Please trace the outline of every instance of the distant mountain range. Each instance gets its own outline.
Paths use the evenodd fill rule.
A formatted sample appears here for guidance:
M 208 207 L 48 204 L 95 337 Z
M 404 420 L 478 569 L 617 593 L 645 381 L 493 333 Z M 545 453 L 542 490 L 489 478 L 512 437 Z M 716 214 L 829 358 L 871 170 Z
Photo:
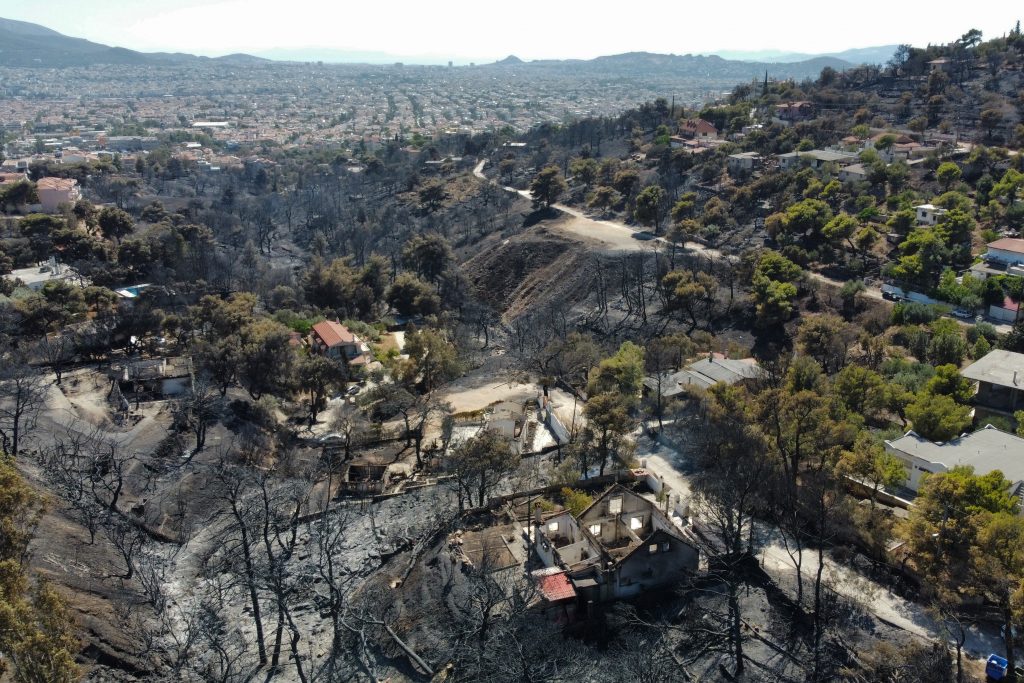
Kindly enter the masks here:
M 819 57 L 832 57 L 855 64 L 872 64 L 883 65 L 890 60 L 899 45 L 884 45 L 874 47 L 850 49 L 840 52 L 820 54 L 796 53 L 774 50 L 750 51 L 719 51 L 712 53 L 725 59 L 747 61 L 757 61 L 773 63 L 788 63 L 804 61 Z
M 121 64 L 128 65 L 187 64 L 211 59 L 182 53 L 146 53 L 96 43 L 86 40 L 67 36 L 37 24 L 0 18 L 0 66 L 29 67 L 56 67 L 83 66 L 97 64 Z M 236 54 L 215 58 L 211 61 L 231 64 L 243 64 L 267 61 L 250 55 Z
M 780 63 L 729 60 L 716 56 L 688 55 L 671 55 L 643 52 L 631 52 L 585 60 L 537 60 L 526 62 L 511 56 L 482 68 L 513 70 L 525 73 L 538 72 L 570 76 L 643 79 L 670 78 L 689 78 L 710 82 L 735 83 L 763 77 L 766 72 L 773 78 L 816 78 L 826 66 L 840 70 L 852 67 L 853 63 L 832 57 L 816 57 L 798 62 Z
M 689 77 L 706 80 L 744 80 L 762 75 L 767 71 L 773 78 L 815 78 L 826 65 L 840 70 L 862 63 L 883 63 L 896 50 L 895 45 L 845 51 L 831 55 L 810 55 L 768 52 L 736 52 L 717 55 L 669 55 L 641 52 L 634 52 L 585 60 L 544 60 L 524 61 L 514 56 L 478 68 L 517 69 L 599 77 Z M 236 54 L 213 58 L 180 53 L 149 53 L 114 47 L 64 35 L 40 25 L 0 18 L 0 66 L 34 67 L 62 67 L 104 64 L 145 65 L 187 65 L 199 61 L 240 65 L 283 61 L 382 64 L 398 62 L 444 64 L 446 59 L 435 56 L 423 58 L 397 56 L 379 52 L 353 52 L 330 49 L 279 49 L 262 52 L 259 56 Z

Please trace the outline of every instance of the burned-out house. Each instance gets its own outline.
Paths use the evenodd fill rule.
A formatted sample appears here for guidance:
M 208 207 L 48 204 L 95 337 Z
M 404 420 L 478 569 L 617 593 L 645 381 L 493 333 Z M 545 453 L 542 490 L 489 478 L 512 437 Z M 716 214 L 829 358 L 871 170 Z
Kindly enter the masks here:
M 677 584 L 688 580 L 698 568 L 699 552 L 695 544 L 685 538 L 683 531 L 649 500 L 619 485 L 615 485 L 600 496 L 577 517 L 566 511 L 539 520 L 533 526 L 532 540 L 536 554 L 546 566 L 561 568 L 580 601 L 595 602 L 634 597 L 648 590 Z
M 383 493 L 390 482 L 390 466 L 386 464 L 380 464 L 364 461 L 355 461 L 343 466 L 342 480 L 339 486 L 339 493 L 353 495 L 378 495 Z
M 187 357 L 164 357 L 158 359 L 130 360 L 111 367 L 112 394 L 131 401 L 150 400 L 159 400 L 181 396 L 191 391 L 193 384 L 192 361 Z
M 532 416 L 524 404 L 509 401 L 505 401 L 495 405 L 488 416 L 485 428 L 495 432 L 508 439 L 512 450 L 518 453 L 523 453 L 529 451 L 536 427 L 536 422 L 531 420 Z

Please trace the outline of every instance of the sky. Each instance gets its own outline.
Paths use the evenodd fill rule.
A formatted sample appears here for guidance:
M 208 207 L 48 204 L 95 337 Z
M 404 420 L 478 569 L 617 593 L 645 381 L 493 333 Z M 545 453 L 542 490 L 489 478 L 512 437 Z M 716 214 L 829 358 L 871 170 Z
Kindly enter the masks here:
M 850 48 L 905 43 L 916 45 L 951 42 L 972 27 L 980 29 L 989 38 L 1007 33 L 1024 13 L 1024 6 L 1013 0 L 983 0 L 971 4 L 968 13 L 962 0 L 911 1 L 862 0 L 852 3 L 825 3 L 820 0 L 728 0 L 724 2 L 688 2 L 684 0 L 645 0 L 636 4 L 603 0 L 518 0 L 500 3 L 465 0 L 286 0 L 0 0 L 0 17 L 37 23 L 68 35 L 142 51 L 179 51 L 211 56 L 240 52 L 257 53 L 275 49 L 322 49 L 416 57 L 425 62 L 488 62 L 513 54 L 523 59 L 589 58 L 632 51 L 703 55 L 721 50 L 775 50 L 810 53 L 838 52 Z

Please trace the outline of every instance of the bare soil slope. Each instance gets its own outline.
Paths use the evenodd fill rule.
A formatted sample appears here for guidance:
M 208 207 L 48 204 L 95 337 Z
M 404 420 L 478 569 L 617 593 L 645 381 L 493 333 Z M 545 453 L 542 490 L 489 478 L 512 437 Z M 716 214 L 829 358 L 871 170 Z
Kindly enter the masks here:
M 592 289 L 595 269 L 592 264 L 597 256 L 578 241 L 565 239 L 542 225 L 481 251 L 463 265 L 463 271 L 473 288 L 483 300 L 500 312 L 506 322 L 553 301 L 572 304 L 584 301 Z

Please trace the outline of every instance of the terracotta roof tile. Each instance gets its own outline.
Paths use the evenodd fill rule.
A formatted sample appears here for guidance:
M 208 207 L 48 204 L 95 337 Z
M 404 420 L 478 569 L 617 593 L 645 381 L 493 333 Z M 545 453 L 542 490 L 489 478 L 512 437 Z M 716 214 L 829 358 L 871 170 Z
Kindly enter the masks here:
M 46 177 L 40 179 L 37 183 L 37 189 L 58 190 L 69 190 L 73 188 L 77 185 L 77 180 L 73 179 L 67 179 L 51 177 Z
M 1002 238 L 986 245 L 991 248 L 1021 253 L 1024 253 L 1024 239 L 1010 238 Z
M 312 326 L 313 332 L 326 344 L 328 348 L 332 348 L 341 344 L 349 344 L 354 343 L 356 339 L 354 334 L 349 331 L 345 326 L 333 321 L 323 321 Z
M 575 590 L 565 572 L 560 572 L 552 575 L 539 577 L 539 589 L 544 598 L 550 602 L 557 602 L 563 600 L 574 598 L 576 594 Z

